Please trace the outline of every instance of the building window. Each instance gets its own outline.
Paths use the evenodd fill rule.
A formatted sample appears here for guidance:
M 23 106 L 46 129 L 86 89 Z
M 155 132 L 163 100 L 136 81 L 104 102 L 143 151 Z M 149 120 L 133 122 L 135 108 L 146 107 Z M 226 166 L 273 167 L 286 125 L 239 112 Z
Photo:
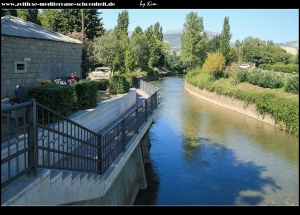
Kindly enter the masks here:
M 14 61 L 14 73 L 26 73 L 27 71 L 27 62 L 25 61 Z

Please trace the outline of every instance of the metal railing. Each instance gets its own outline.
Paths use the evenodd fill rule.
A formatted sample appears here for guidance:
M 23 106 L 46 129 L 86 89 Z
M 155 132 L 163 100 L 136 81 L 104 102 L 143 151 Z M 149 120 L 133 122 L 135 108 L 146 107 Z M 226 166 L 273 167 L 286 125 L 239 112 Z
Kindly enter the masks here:
M 96 173 L 101 174 L 105 173 L 120 153 L 125 151 L 125 147 L 130 141 L 134 135 L 138 133 L 140 128 L 160 105 L 160 99 L 159 88 L 137 78 L 134 82 L 136 87 L 147 93 L 150 96 L 142 103 L 110 127 L 100 133 L 96 133 L 42 105 L 38 103 L 33 99 L 23 103 L 15 105 L 9 105 L 1 108 L 1 189 L 13 182 L 25 174 L 32 176 L 37 176 L 37 168 L 44 168 Z

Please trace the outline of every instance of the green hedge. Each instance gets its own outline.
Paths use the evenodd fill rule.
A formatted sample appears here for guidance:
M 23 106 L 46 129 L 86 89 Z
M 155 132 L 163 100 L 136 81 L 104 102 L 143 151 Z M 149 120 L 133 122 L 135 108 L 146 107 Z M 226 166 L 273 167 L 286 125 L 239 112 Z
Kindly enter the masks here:
M 98 86 L 98 90 L 104 90 L 104 91 L 108 89 L 109 80 L 107 79 L 99 79 L 95 80 L 92 80 L 97 83 Z
M 39 103 L 51 109 L 64 116 L 66 116 L 70 115 L 74 107 L 74 102 L 73 104 L 74 98 L 73 99 L 74 93 L 74 88 L 70 85 L 50 84 L 46 84 L 46 85 L 29 88 L 28 93 L 29 98 L 33 98 Z
M 109 80 L 109 84 L 108 89 L 109 87 L 109 92 L 112 94 L 123 94 L 128 92 L 130 88 L 130 83 L 125 75 L 120 75 L 114 74 Z
M 79 82 L 75 84 L 71 85 L 74 87 L 75 91 L 75 100 L 74 102 L 76 109 L 80 110 L 83 109 L 91 108 L 96 106 L 97 102 L 98 83 L 94 81 L 89 81 L 91 82 Z
M 268 64 L 261 64 L 260 63 L 259 68 L 266 70 L 273 71 L 271 70 L 278 72 L 291 73 L 295 72 L 293 73 L 299 73 L 299 64 L 285 64 L 280 63 L 272 65 Z

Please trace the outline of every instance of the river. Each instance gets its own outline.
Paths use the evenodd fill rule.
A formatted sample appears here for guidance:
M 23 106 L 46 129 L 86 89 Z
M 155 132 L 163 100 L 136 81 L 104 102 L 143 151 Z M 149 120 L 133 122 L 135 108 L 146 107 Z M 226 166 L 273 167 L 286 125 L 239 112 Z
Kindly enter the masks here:
M 189 93 L 184 87 L 184 79 L 180 76 L 164 78 L 164 80 L 152 81 L 150 83 L 160 88 L 161 100 L 161 107 L 154 121 L 149 130 L 151 144 L 150 153 L 150 163 L 145 165 L 148 187 L 144 190 L 140 190 L 133 205 L 178 206 L 299 206 L 299 138 L 263 122 L 203 100 Z

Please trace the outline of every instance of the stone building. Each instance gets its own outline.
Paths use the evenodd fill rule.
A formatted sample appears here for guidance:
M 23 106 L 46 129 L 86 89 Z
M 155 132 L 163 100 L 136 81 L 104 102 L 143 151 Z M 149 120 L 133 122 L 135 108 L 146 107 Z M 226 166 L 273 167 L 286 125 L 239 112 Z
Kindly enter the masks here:
M 40 85 L 42 80 L 50 80 L 53 82 L 56 77 L 67 77 L 71 76 L 71 73 L 76 73 L 79 78 L 81 78 L 82 66 L 82 43 L 80 40 L 74 39 L 56 32 L 52 31 L 41 26 L 22 19 L 17 17 L 10 16 L 1 17 L 1 99 L 13 96 L 16 85 L 28 87 L 33 86 Z

